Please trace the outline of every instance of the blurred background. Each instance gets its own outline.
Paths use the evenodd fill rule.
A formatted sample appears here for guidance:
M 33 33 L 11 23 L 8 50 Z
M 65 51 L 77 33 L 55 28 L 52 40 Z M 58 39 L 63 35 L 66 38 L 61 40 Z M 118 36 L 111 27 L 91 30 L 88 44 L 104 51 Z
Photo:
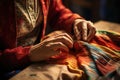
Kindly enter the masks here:
M 70 9 L 74 12 L 79 14 L 83 17 L 88 20 L 90 20 L 94 22 L 101 20 L 112 21 L 110 22 L 120 23 L 120 7 L 119 9 L 120 4 L 120 0 L 63 0 L 64 5 Z

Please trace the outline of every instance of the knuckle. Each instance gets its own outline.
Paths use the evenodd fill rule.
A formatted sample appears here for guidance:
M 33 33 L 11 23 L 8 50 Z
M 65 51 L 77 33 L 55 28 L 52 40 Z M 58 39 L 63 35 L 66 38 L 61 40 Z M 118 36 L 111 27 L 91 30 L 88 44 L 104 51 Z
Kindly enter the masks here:
M 92 22 L 88 20 L 87 22 L 89 23 L 93 23 Z
M 95 31 L 96 31 L 96 28 L 94 27 L 91 28 Z
M 64 33 L 65 36 L 69 36 L 70 37 L 67 33 Z
M 58 45 L 59 46 L 63 46 L 63 43 L 62 42 L 58 42 L 57 46 Z

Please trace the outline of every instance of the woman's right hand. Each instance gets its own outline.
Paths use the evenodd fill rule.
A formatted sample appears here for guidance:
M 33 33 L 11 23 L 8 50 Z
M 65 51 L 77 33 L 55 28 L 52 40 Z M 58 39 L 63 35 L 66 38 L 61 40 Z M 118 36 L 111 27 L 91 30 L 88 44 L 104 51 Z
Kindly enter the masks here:
M 38 61 L 44 60 L 50 58 L 52 56 L 60 54 L 60 52 L 61 50 L 67 52 L 70 50 L 68 49 L 73 47 L 73 40 L 70 35 L 63 31 L 55 31 L 51 33 L 46 36 L 45 37 L 40 43 L 35 45 L 31 47 L 29 56 L 31 61 L 35 62 Z

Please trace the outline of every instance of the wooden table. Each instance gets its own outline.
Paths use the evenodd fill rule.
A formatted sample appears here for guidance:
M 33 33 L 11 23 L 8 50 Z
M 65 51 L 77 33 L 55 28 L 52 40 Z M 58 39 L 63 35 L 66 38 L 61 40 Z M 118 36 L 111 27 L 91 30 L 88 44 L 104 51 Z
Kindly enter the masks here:
M 95 25 L 97 30 L 106 30 L 118 32 L 120 33 L 120 24 L 111 22 L 103 21 L 99 21 L 94 24 Z
M 11 78 L 10 80 L 40 80 L 39 69 L 41 68 L 40 65 L 41 64 L 35 64 L 28 66 L 28 67 L 16 75 Z M 120 33 L 120 24 L 113 23 L 111 22 L 103 21 L 99 21 L 94 24 L 95 25 L 97 30 L 106 30 L 115 31 Z

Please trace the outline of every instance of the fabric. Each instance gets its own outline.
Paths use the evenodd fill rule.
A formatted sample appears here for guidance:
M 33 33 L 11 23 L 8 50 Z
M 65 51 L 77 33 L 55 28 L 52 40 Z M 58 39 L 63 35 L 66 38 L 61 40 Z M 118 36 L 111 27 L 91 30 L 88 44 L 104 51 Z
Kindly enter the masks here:
M 27 47 L 18 46 L 17 48 L 17 41 L 16 43 L 17 38 L 17 34 L 16 29 L 17 31 L 16 22 L 16 17 L 14 11 L 15 13 L 15 7 L 14 0 L 1 0 L 0 3 L 0 11 L 1 9 L 0 18 L 0 67 L 4 68 L 3 69 L 3 70 L 17 68 L 21 66 L 23 66 L 30 63 L 28 56 L 29 52 L 31 46 L 25 46 Z M 76 14 L 74 14 L 68 9 L 63 6 L 61 0 L 40 0 L 41 5 L 43 14 L 43 25 L 39 27 L 42 29 L 41 32 L 39 40 L 45 35 L 46 25 L 49 24 L 53 27 L 57 29 L 63 29 L 67 31 L 67 32 L 71 32 L 72 30 L 72 25 L 73 21 L 77 18 L 83 18 Z M 10 64 L 5 64 L 8 63 Z M 15 66 L 18 65 L 20 66 Z
M 93 40 L 89 43 L 81 41 L 75 41 L 74 44 L 74 48 L 70 50 L 70 52 L 69 53 L 63 52 L 59 55 L 53 56 L 48 60 L 42 63 L 34 64 L 30 66 L 25 70 L 28 72 L 30 72 L 29 77 L 31 77 L 33 79 L 35 79 L 39 77 L 40 80 L 119 80 L 120 76 L 120 33 L 111 32 L 105 31 L 98 31 L 96 35 Z M 21 73 L 16 77 L 19 77 L 23 75 L 23 78 L 21 79 L 26 79 L 26 77 L 28 77 L 28 73 L 23 74 Z M 35 77 L 32 77 L 33 75 Z M 27 76 L 25 76 L 26 74 Z
M 40 32 L 40 27 L 43 19 L 42 10 L 41 10 L 42 8 L 40 3 L 39 0 L 33 0 L 35 1 L 31 0 L 22 0 L 24 1 L 15 0 L 15 7 L 16 19 L 17 35 L 17 46 L 29 46 L 35 44 L 35 43 L 39 36 Z
M 39 14 L 42 15 L 42 10 L 40 13 L 41 7 L 40 2 L 37 1 L 39 0 L 33 0 L 35 1 L 31 0 L 22 0 L 24 1 L 15 0 L 15 9 L 16 13 L 15 11 L 16 16 L 16 20 L 17 34 L 17 38 L 25 35 L 26 34 L 27 34 L 32 31 L 35 27 L 37 22 L 38 17 L 41 17 L 42 19 L 42 16 L 39 16 Z
M 49 64 L 41 63 L 43 64 L 34 65 L 30 67 L 29 67 L 27 71 L 29 72 L 30 71 L 31 73 L 31 69 L 36 76 L 35 77 L 37 76 L 38 77 L 39 77 L 40 80 L 79 80 L 77 79 L 82 80 L 80 79 L 84 78 L 84 80 L 87 78 L 84 76 L 78 75 L 84 73 L 82 71 L 79 73 L 80 70 L 76 71 L 78 70 L 74 71 L 76 70 L 72 70 L 65 65 L 55 64 Z M 25 78 L 26 77 L 22 78 L 25 79 Z M 35 70 L 35 74 L 34 72 Z
M 120 34 L 118 33 L 111 32 L 105 31 L 98 31 L 96 35 L 93 40 L 89 43 L 81 41 L 78 41 L 74 42 L 74 49 L 70 50 L 69 54 L 64 52 L 59 55 L 58 55 L 51 57 L 51 59 L 47 61 L 48 63 L 63 64 L 67 65 L 68 67 L 69 68 L 74 71 L 75 70 L 79 71 L 80 75 L 84 76 L 87 75 L 87 79 L 82 79 L 85 80 L 119 80 L 120 76 Z M 83 73 L 80 72 L 82 71 Z M 77 79 L 72 79 L 75 80 Z M 79 80 L 78 78 L 77 80 Z

